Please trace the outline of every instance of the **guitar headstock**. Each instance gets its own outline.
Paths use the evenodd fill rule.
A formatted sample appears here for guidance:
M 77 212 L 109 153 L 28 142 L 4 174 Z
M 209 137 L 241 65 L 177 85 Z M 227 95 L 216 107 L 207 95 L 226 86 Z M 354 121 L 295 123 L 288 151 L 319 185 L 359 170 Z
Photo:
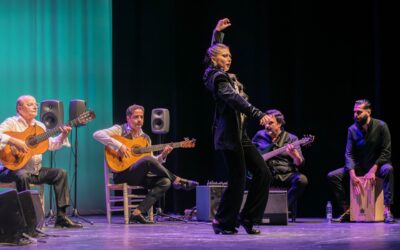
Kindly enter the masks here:
M 88 110 L 79 115 L 76 119 L 77 126 L 78 125 L 84 125 L 93 120 L 96 116 L 94 111 L 90 110 Z
M 184 148 L 193 148 L 195 147 L 196 139 L 192 138 L 193 139 L 185 138 L 184 137 L 184 141 L 181 141 L 181 147 Z
M 310 145 L 313 141 L 314 143 L 315 137 L 314 135 L 313 135 L 304 135 L 302 139 L 301 138 L 301 143 L 303 146 Z

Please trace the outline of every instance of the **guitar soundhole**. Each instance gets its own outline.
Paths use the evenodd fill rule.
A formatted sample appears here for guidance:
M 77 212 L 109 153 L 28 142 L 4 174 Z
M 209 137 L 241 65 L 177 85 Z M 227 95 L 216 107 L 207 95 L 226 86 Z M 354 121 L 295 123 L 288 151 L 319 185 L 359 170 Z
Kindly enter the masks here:
M 139 146 L 136 146 L 132 147 L 132 153 L 135 155 L 142 154 L 143 153 L 140 147 Z
M 28 137 L 26 140 L 26 144 L 30 147 L 32 147 L 36 145 L 37 144 L 37 140 L 33 137 Z

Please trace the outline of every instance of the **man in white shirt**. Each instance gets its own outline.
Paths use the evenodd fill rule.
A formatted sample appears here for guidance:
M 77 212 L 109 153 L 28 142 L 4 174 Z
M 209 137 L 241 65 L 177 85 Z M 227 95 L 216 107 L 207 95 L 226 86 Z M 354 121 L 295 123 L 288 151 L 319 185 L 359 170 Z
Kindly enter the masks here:
M 0 160 L 0 182 L 16 182 L 16 187 L 18 192 L 30 189 L 30 184 L 41 184 L 45 183 L 54 186 L 57 209 L 57 215 L 55 227 L 80 228 L 83 224 L 71 221 L 66 215 L 66 209 L 70 204 L 70 199 L 68 189 L 67 175 L 65 169 L 53 168 L 48 168 L 42 167 L 42 154 L 34 154 L 27 162 L 24 166 L 15 170 L 7 169 Z M 11 148 L 10 152 L 17 152 L 14 154 L 18 156 L 18 152 L 27 153 L 32 149 L 27 145 L 27 141 L 9 135 L 4 132 L 23 132 L 30 128 L 36 128 L 38 125 L 38 130 L 42 131 L 46 129 L 45 125 L 34 118 L 38 115 L 38 105 L 35 98 L 29 95 L 24 95 L 17 98 L 16 109 L 17 113 L 15 116 L 8 118 L 0 124 L 0 150 L 3 150 L 7 145 Z M 70 146 L 67 137 L 72 128 L 68 126 L 59 127 L 60 133 L 57 137 L 48 138 L 49 146 L 49 150 L 57 150 L 64 146 Z
M 167 145 L 160 154 L 156 157 L 152 155 L 142 157 L 135 162 L 127 169 L 123 171 L 115 173 L 113 177 L 115 183 L 127 183 L 134 186 L 140 185 L 150 189 L 146 197 L 132 213 L 129 220 L 132 223 L 150 224 L 153 223 L 145 218 L 142 213 L 149 210 L 152 205 L 168 190 L 171 184 L 177 189 L 191 190 L 197 186 L 198 182 L 184 179 L 172 173 L 161 164 L 165 162 L 167 156 L 173 149 L 171 146 Z M 144 116 L 144 107 L 139 105 L 134 104 L 126 109 L 126 117 L 127 123 L 120 125 L 115 125 L 106 129 L 96 131 L 93 135 L 95 139 L 117 153 L 121 157 L 131 157 L 130 148 L 111 136 L 121 136 L 130 139 L 144 139 L 148 145 L 151 145 L 150 137 L 142 131 Z

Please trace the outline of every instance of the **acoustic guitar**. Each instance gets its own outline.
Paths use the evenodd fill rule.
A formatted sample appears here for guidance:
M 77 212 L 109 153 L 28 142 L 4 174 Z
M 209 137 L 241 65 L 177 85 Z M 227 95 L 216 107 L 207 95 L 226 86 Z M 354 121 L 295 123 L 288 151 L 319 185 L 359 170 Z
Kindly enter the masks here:
M 61 126 L 50 130 L 45 131 L 42 127 L 35 125 L 32 126 L 29 126 L 26 130 L 22 132 L 6 131 L 3 133 L 10 136 L 24 141 L 29 148 L 28 152 L 23 152 L 13 145 L 6 145 L 0 152 L 0 160 L 5 167 L 13 171 L 23 168 L 33 155 L 42 154 L 48 150 L 49 144 L 48 138 L 58 135 L 61 131 Z M 92 111 L 86 111 L 74 119 L 65 124 L 66 126 L 70 126 L 72 127 L 85 124 L 94 119 L 96 114 Z
M 107 165 L 111 168 L 113 172 L 121 172 L 129 168 L 133 164 L 142 158 L 151 155 L 151 153 L 155 151 L 159 151 L 163 150 L 165 146 L 169 145 L 173 148 L 194 148 L 195 146 L 196 139 L 190 139 L 186 138 L 182 141 L 163 144 L 153 145 L 150 146 L 148 141 L 144 137 L 140 137 L 132 139 L 128 139 L 122 136 L 114 135 L 115 136 L 110 136 L 120 142 L 130 149 L 130 157 L 123 157 L 118 155 L 117 151 L 114 150 L 108 147 L 105 147 L 105 158 Z

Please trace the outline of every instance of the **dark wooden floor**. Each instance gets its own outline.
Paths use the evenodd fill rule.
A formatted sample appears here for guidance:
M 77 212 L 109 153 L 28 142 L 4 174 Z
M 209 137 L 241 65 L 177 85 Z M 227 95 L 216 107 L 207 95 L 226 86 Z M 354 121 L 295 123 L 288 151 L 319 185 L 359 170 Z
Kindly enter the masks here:
M 301 218 L 295 223 L 291 223 L 287 226 L 259 226 L 263 234 L 255 236 L 247 235 L 241 227 L 237 235 L 217 235 L 213 233 L 210 223 L 200 222 L 192 222 L 164 221 L 151 225 L 142 225 L 136 224 L 124 225 L 121 216 L 113 216 L 113 224 L 107 224 L 105 217 L 98 216 L 94 217 L 84 217 L 93 221 L 94 225 L 84 223 L 84 228 L 75 230 L 56 229 L 51 225 L 42 229 L 51 237 L 39 238 L 40 242 L 21 247 L 0 247 L 1 250 L 22 248 L 27 249 L 33 248 L 42 250 L 49 249 L 114 249 L 118 250 L 127 249 L 236 249 L 400 249 L 400 223 L 390 225 L 382 223 L 360 223 L 328 224 L 322 219 L 309 219 Z

